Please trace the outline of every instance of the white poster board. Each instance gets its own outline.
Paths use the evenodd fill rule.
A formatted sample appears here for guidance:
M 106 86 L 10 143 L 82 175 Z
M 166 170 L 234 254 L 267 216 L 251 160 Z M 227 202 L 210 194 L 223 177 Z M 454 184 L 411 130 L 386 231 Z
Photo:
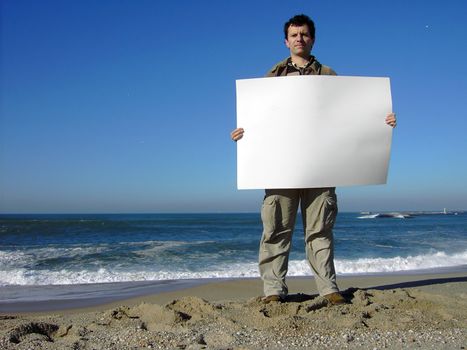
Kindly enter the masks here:
M 306 188 L 379 184 L 386 183 L 392 136 L 392 128 L 385 123 L 385 116 L 392 111 L 392 105 L 389 78 L 334 76 L 291 76 L 283 77 L 236 80 L 237 104 L 237 127 L 242 127 L 245 131 L 243 138 L 237 142 L 237 181 L 238 189 Z

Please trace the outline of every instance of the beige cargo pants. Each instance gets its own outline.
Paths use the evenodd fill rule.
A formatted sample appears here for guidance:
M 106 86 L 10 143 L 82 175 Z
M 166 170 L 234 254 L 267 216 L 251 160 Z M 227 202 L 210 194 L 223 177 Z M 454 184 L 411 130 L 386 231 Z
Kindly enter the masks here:
M 260 244 L 259 261 L 259 266 L 261 277 L 264 283 L 264 292 L 266 296 L 273 295 L 287 296 L 288 288 L 285 280 L 288 269 L 288 261 L 291 244 L 291 240 L 299 204 L 301 208 L 305 238 L 305 248 L 308 261 L 314 274 L 318 290 L 321 296 L 338 291 L 335 272 L 333 250 L 333 235 L 332 230 L 337 213 L 337 200 L 334 188 L 313 188 L 311 189 L 276 189 L 266 190 L 261 212 L 263 224 L 263 232 Z

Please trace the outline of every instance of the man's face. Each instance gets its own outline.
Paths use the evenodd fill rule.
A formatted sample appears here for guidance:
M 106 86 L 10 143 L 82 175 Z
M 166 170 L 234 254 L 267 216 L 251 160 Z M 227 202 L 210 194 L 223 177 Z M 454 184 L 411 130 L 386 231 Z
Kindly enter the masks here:
M 291 25 L 288 29 L 288 33 L 287 38 L 285 41 L 286 46 L 290 49 L 291 54 L 302 57 L 307 57 L 311 50 L 314 43 L 314 38 L 312 38 L 309 29 L 307 25 L 299 26 L 295 26 Z

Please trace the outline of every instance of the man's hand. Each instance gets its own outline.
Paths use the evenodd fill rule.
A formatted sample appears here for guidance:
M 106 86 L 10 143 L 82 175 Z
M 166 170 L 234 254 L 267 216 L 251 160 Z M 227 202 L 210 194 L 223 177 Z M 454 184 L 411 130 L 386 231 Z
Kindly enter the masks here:
M 244 129 L 242 128 L 237 128 L 231 132 L 231 139 L 236 142 L 242 138 L 244 133 Z
M 387 115 L 385 120 L 386 124 L 394 128 L 395 126 L 396 128 L 397 120 L 396 122 L 396 117 L 395 113 L 391 113 Z

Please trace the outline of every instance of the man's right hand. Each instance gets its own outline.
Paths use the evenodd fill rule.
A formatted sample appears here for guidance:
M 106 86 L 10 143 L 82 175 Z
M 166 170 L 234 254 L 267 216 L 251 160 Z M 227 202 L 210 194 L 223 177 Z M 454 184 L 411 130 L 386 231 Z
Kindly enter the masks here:
M 231 133 L 231 138 L 233 141 L 237 141 L 241 139 L 242 138 L 244 133 L 244 129 L 242 128 L 235 128 Z

